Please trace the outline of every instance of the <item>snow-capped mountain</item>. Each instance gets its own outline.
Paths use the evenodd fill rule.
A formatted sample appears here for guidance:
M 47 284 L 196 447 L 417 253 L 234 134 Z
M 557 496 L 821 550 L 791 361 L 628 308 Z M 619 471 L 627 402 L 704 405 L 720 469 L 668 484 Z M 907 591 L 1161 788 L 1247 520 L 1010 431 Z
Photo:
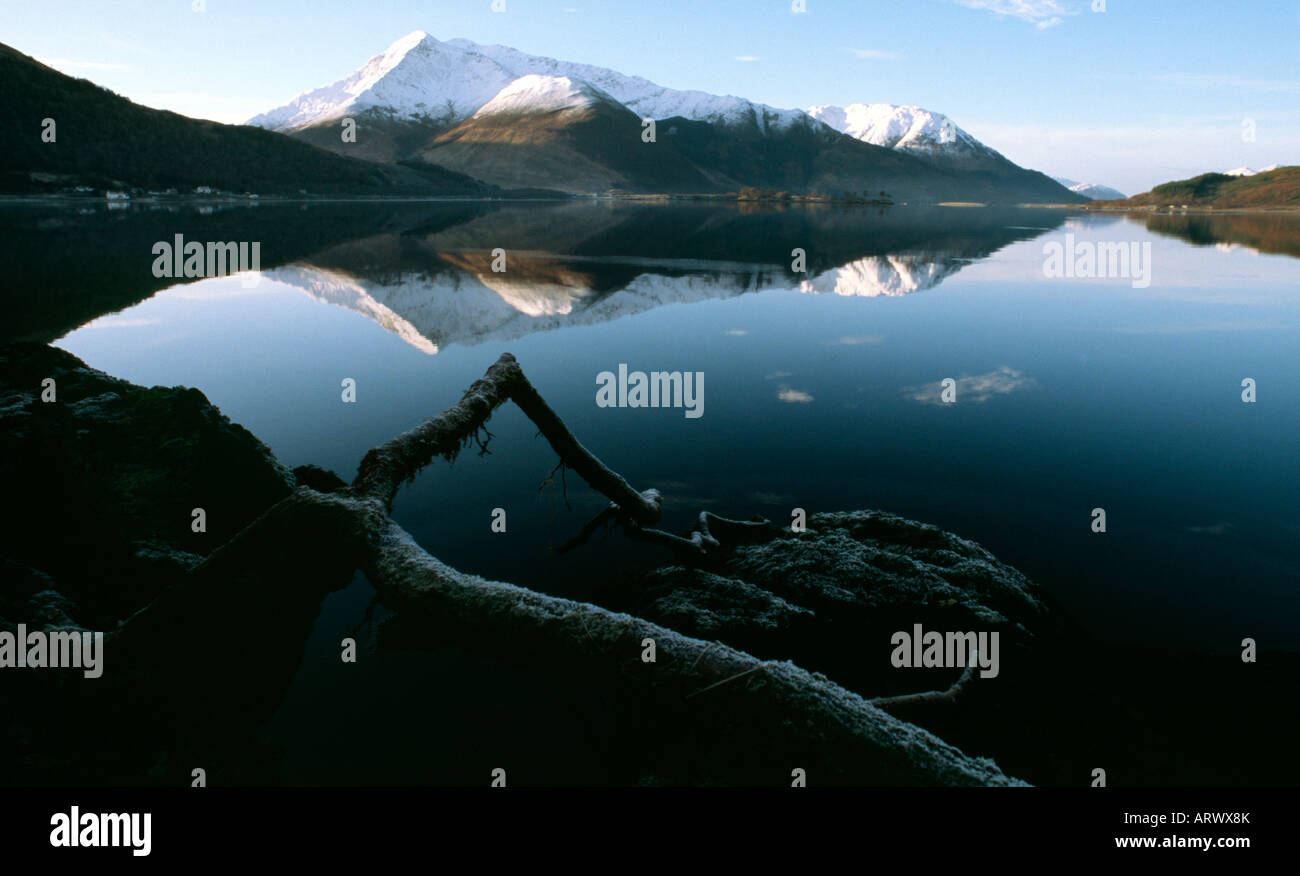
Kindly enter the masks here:
M 247 120 L 246 124 L 282 131 L 290 131 L 375 108 L 394 118 L 436 118 L 451 123 L 466 119 L 517 77 L 488 58 L 443 44 L 419 30 L 402 37 L 349 76 L 332 84 L 303 93 L 287 104 Z
M 1230 176 L 1254 176 L 1263 173 L 1279 169 L 1281 165 L 1276 163 L 1256 170 L 1246 166 L 1241 167 L 1231 170 L 1225 171 L 1224 174 Z
M 285 105 L 250 119 L 248 124 L 285 132 L 339 119 L 347 114 L 376 109 L 393 118 L 419 119 L 430 118 L 456 123 L 468 118 L 514 80 L 531 74 L 583 81 L 608 94 L 641 117 L 660 119 L 678 116 L 694 120 L 728 124 L 754 124 L 764 133 L 810 122 L 799 110 L 780 110 L 741 98 L 665 88 L 648 80 L 604 68 L 533 55 L 505 46 L 483 46 L 461 38 L 442 42 L 419 30 L 399 39 L 353 74 L 325 87 L 306 92 Z
M 903 106 L 884 103 L 867 104 L 857 103 L 847 106 L 819 105 L 808 108 L 809 115 L 854 138 L 875 145 L 916 154 L 929 159 L 976 156 L 1005 160 L 1001 155 L 957 126 L 947 116 L 915 106 Z
M 1125 194 L 1109 186 L 1091 183 L 1081 183 L 1067 178 L 1053 177 L 1054 180 L 1074 192 L 1092 200 L 1121 200 L 1127 198 Z
M 916 106 L 881 103 L 856 103 L 848 106 L 820 105 L 810 107 L 807 114 L 833 128 L 860 141 L 908 155 L 949 172 L 978 174 L 988 179 L 996 179 L 1001 187 L 1022 186 L 1033 192 L 1033 196 L 1024 200 L 1063 202 L 1077 200 L 1077 193 L 1070 193 L 1042 174 L 1022 168 L 956 125 L 948 116 Z M 983 197 L 972 197 L 971 200 L 982 201 Z
M 248 123 L 286 133 L 325 149 L 373 161 L 430 163 L 506 188 L 546 189 L 575 193 L 627 192 L 717 194 L 753 187 L 780 192 L 859 196 L 882 191 L 905 202 L 1058 203 L 1076 198 L 1041 174 L 1020 168 L 937 114 L 915 108 L 884 105 L 816 109 L 839 124 L 837 128 L 799 110 L 778 109 L 739 97 L 665 88 L 648 80 L 609 69 L 529 54 L 506 46 L 484 46 L 460 38 L 442 42 L 419 30 L 403 37 L 351 75 L 254 118 Z M 660 122 L 657 140 L 642 140 L 642 121 L 648 117 Z M 338 121 L 353 118 L 356 138 L 342 140 Z

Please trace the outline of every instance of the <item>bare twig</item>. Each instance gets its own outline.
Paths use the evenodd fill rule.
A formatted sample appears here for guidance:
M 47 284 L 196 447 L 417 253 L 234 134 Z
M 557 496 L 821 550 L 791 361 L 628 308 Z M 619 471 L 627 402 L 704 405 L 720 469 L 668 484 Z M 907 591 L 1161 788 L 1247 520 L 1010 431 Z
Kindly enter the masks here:
M 958 680 L 947 689 L 942 691 L 937 690 L 920 693 L 890 697 L 880 697 L 869 700 L 872 705 L 887 709 L 902 706 L 927 705 L 953 703 L 963 691 L 974 676 L 975 661 L 971 660 Z

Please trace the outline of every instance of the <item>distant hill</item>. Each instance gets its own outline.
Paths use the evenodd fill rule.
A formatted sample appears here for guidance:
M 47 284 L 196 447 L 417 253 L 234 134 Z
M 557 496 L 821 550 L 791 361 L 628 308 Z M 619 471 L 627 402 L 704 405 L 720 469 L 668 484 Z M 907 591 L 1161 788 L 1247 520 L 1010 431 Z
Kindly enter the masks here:
M 1127 198 L 1125 194 L 1111 187 L 1099 184 L 1080 182 L 1066 178 L 1058 177 L 1053 177 L 1053 179 L 1073 192 L 1094 201 L 1121 200 Z
M 1300 207 L 1300 166 L 1289 166 L 1250 175 L 1232 175 L 1217 173 L 1207 173 L 1190 179 L 1165 183 L 1147 192 L 1122 201 L 1106 201 L 1104 207 L 1147 206 L 1179 206 L 1224 208 L 1271 207 Z
M 86 80 L 68 76 L 0 43 L 0 119 L 4 120 L 0 141 L 0 192 L 34 193 L 86 186 L 95 189 L 194 190 L 199 185 L 230 192 L 349 195 L 483 195 L 501 192 L 464 174 L 412 161 L 401 165 L 372 163 L 327 152 L 293 138 L 254 127 L 225 125 L 140 106 Z M 55 120 L 55 141 L 43 142 L 43 119 Z

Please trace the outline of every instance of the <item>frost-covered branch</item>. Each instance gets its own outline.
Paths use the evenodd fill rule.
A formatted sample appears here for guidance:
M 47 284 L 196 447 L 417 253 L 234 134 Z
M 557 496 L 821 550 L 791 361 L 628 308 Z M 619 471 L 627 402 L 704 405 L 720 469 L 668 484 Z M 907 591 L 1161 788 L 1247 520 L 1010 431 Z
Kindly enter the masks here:
M 460 572 L 427 553 L 387 513 L 398 487 L 436 457 L 453 458 L 504 401 L 513 399 L 538 426 L 564 463 L 612 501 L 582 532 L 616 520 L 633 536 L 698 550 L 726 539 L 766 538 L 776 529 L 765 521 L 736 521 L 703 512 L 689 540 L 641 525 L 658 521 L 661 501 L 657 491 L 638 492 L 586 450 L 530 385 L 513 357 L 505 353 L 455 406 L 366 454 L 353 486 L 326 493 L 301 486 L 213 553 L 174 587 L 126 622 L 115 636 L 121 658 L 144 671 L 133 673 L 129 701 L 149 704 L 181 731 L 216 739 L 265 719 L 296 670 L 307 631 L 327 591 L 344 585 L 356 568 L 365 571 L 383 604 L 394 611 L 405 647 L 440 647 L 447 637 L 488 656 L 512 659 L 584 687 L 618 694 L 653 721 L 622 756 L 645 759 L 646 771 L 668 762 L 678 775 L 723 782 L 757 774 L 761 783 L 784 784 L 796 766 L 825 781 L 865 784 L 1017 785 L 990 760 L 969 757 L 936 737 L 881 710 L 910 698 L 869 701 L 789 662 L 765 661 L 720 643 L 694 639 L 643 619 Z M 250 633 L 249 606 L 254 606 L 254 650 L 229 648 L 229 629 Z M 661 759 L 642 754 L 646 745 L 662 746 Z M 656 658 L 644 660 L 645 641 L 652 640 Z M 169 664 L 159 669 L 151 656 L 169 654 Z M 283 633 L 297 627 L 301 642 Z M 193 626 L 196 617 L 220 622 Z

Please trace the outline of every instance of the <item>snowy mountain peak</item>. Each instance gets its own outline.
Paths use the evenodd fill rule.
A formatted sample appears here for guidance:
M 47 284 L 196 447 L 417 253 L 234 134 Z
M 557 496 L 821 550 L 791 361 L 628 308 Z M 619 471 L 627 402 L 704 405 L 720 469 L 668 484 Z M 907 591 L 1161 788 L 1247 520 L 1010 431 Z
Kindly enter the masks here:
M 366 109 L 376 109 L 396 118 L 428 118 L 457 123 L 471 116 L 514 80 L 531 75 L 563 77 L 588 83 L 642 117 L 660 119 L 676 116 L 715 123 L 755 125 L 763 134 L 793 126 L 813 124 L 802 111 L 778 109 L 741 98 L 665 88 L 646 79 L 595 66 L 536 56 L 505 46 L 483 46 L 461 38 L 440 42 L 422 31 L 414 31 L 402 37 L 351 75 L 327 86 L 303 93 L 287 104 L 250 119 L 247 124 L 288 132 Z
M 516 79 L 474 113 L 476 119 L 496 114 L 520 114 L 580 109 L 603 103 L 618 104 L 614 98 L 588 82 L 570 77 L 530 74 Z
M 249 120 L 248 124 L 276 130 L 295 130 L 313 124 L 339 118 L 349 113 L 375 108 L 397 117 L 430 117 L 456 122 L 468 117 L 516 77 L 489 59 L 451 46 L 417 30 L 402 37 L 349 76 L 329 85 L 302 94 L 289 103 Z
M 904 106 L 881 103 L 871 104 L 856 103 L 845 107 L 823 105 L 810 107 L 807 114 L 842 132 L 868 143 L 901 151 L 916 150 L 927 152 L 969 152 L 996 153 L 953 123 L 947 116 L 915 106 Z
M 392 60 L 393 65 L 398 62 L 410 51 L 426 40 L 431 39 L 428 33 L 421 30 L 415 30 L 400 38 L 390 45 L 379 57 Z

